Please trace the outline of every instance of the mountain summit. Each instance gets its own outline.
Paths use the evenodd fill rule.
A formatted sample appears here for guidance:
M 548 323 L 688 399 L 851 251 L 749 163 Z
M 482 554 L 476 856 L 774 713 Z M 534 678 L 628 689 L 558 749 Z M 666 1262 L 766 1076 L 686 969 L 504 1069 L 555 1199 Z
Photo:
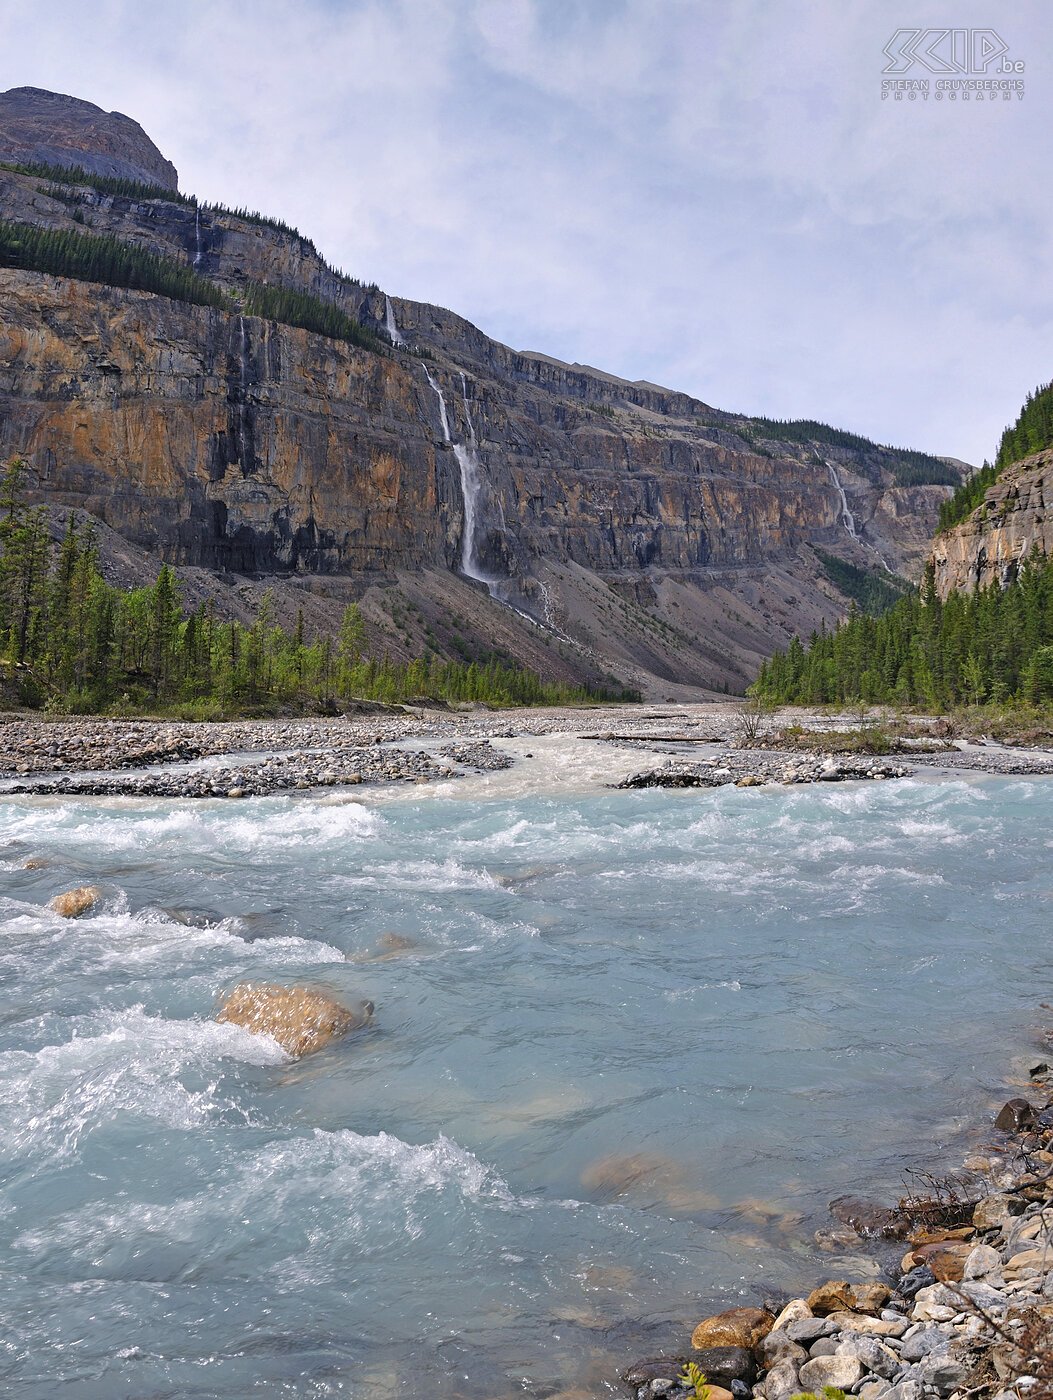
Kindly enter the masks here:
M 92 174 L 124 178 L 160 186 L 174 192 L 179 188 L 177 171 L 134 120 L 119 112 L 106 112 L 95 104 L 77 98 L 32 87 L 19 87 L 0 93 L 0 162 L 40 162 L 62 166 L 73 166 Z

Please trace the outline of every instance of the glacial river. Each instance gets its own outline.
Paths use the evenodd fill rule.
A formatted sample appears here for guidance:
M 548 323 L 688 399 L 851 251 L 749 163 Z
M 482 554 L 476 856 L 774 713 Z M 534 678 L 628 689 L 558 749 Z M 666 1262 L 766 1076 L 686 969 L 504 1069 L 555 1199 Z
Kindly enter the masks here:
M 431 786 L 218 803 L 8 797 L 0 812 L 0 1392 L 29 1400 L 171 1397 L 502 1397 L 621 1393 L 615 1372 L 631 1360 L 677 1345 L 704 1312 L 878 1265 L 853 1245 L 816 1246 L 830 1198 L 844 1192 L 901 1195 L 906 1168 L 954 1167 L 981 1136 L 1016 1054 L 1028 1051 L 1050 990 L 1053 782 L 956 778 L 753 790 L 613 791 L 602 784 L 611 749 L 556 737 L 506 744 L 521 756 L 512 771 Z M 219 994 L 244 977 L 314 984 L 377 1004 L 374 1025 L 297 1064 L 268 1039 L 210 1020 Z M 43 909 L 52 893 L 90 881 L 106 892 L 95 913 L 71 923 Z

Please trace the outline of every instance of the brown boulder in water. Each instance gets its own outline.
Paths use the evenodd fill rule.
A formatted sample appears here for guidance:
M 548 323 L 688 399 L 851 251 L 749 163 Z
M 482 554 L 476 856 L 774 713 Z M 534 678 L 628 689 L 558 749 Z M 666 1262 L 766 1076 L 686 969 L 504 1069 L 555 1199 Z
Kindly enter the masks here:
M 102 891 L 96 886 L 83 886 L 55 895 L 48 903 L 48 909 L 66 918 L 76 918 L 90 910 L 102 897 Z
M 290 987 L 252 983 L 242 983 L 234 987 L 224 1000 L 216 1016 L 217 1021 L 240 1025 L 254 1033 L 270 1035 L 290 1055 L 298 1058 L 316 1051 L 368 1022 L 374 1010 L 372 1002 L 363 1001 L 357 1009 L 347 1008 L 324 992 L 302 986 Z

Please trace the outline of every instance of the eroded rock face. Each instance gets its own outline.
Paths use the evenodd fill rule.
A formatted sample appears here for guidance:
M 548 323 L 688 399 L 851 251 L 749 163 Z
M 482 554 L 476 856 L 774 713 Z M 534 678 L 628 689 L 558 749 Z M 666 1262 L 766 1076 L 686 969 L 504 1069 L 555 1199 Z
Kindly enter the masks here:
M 58 509 L 84 508 L 126 539 L 174 565 L 252 575 L 323 576 L 385 582 L 398 574 L 458 570 L 466 521 L 459 463 L 443 434 L 436 395 L 411 349 L 380 356 L 289 327 L 149 295 L 0 269 L 0 461 L 18 451 L 27 458 L 31 495 Z M 837 447 L 820 454 L 805 444 L 750 442 L 734 417 L 684 394 L 504 347 L 452 312 L 394 297 L 394 313 L 406 342 L 428 353 L 428 371 L 443 394 L 453 445 L 474 444 L 481 483 L 473 556 L 517 604 L 615 661 L 663 680 L 739 688 L 753 677 L 759 660 L 793 636 L 835 621 L 848 604 L 825 579 L 810 545 L 822 546 L 868 569 L 920 567 L 946 487 L 897 488 L 887 454 Z M 83 186 L 76 209 L 89 226 L 181 262 L 229 289 L 251 278 L 310 291 L 383 334 L 385 296 L 329 270 L 308 241 L 280 230 L 174 202 L 105 196 Z M 7 217 L 54 229 L 75 229 L 70 206 L 35 178 L 0 171 L 0 201 Z M 841 484 L 862 540 L 848 532 L 833 473 Z
M 154 184 L 175 191 L 179 187 L 176 169 L 160 152 L 138 123 L 119 112 L 107 112 L 88 101 L 31 87 L 21 87 L 0 93 L 0 160 L 75 166 L 96 173 Z
M 1047 501 L 1053 506 L 1053 451 L 1046 450 L 1005 469 L 999 480 L 986 491 L 983 504 L 954 529 L 936 536 L 932 550 L 936 586 L 941 598 L 955 590 L 969 591 L 996 583 L 1003 587 L 1013 579 L 1034 548 L 1047 557 L 1053 553 L 1053 513 L 1047 513 Z
M 374 1009 L 372 1002 L 364 1001 L 355 1009 L 343 1005 L 324 992 L 301 986 L 288 987 L 243 982 L 228 992 L 216 1016 L 217 1021 L 240 1025 L 254 1033 L 270 1035 L 290 1055 L 297 1058 L 314 1052 L 369 1022 Z
M 102 897 L 102 892 L 97 886 L 81 886 L 56 895 L 48 902 L 48 908 L 65 918 L 77 918 L 91 910 Z

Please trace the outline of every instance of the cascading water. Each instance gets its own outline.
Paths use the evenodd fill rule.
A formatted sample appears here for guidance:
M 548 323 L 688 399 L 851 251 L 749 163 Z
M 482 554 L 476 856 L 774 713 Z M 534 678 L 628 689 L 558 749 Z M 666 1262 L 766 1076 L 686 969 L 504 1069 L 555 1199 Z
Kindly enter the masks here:
M 468 414 L 471 446 L 453 443 L 444 394 L 432 376 L 426 364 L 422 363 L 426 377 L 439 402 L 441 424 L 445 442 L 452 445 L 455 458 L 459 467 L 464 513 L 461 547 L 461 571 L 465 576 L 483 584 L 493 595 L 493 581 L 481 571 L 476 561 L 475 541 L 481 485 L 479 463 L 474 448 L 474 427 Z
M 193 261 L 193 266 L 195 270 L 199 269 L 203 258 L 203 253 L 200 216 L 200 210 L 198 206 L 195 206 L 195 239 L 196 249 Z
M 854 517 L 849 507 L 845 490 L 836 467 L 830 460 L 820 459 L 827 468 L 833 485 L 837 491 L 840 499 L 843 525 L 852 540 L 866 548 L 879 560 L 886 572 L 894 575 L 894 571 L 885 559 L 875 547 L 867 541 L 863 539 L 857 531 Z
M 385 293 L 385 328 L 393 347 L 404 347 L 405 341 L 398 329 L 390 297 Z
M 247 441 L 247 390 L 248 384 L 247 337 L 244 315 L 239 315 L 239 383 L 240 387 L 239 400 L 238 460 L 243 472 L 247 472 L 251 465 L 246 459 L 247 455 L 246 445 Z
M 840 498 L 842 514 L 842 522 L 846 530 L 853 540 L 858 540 L 854 518 L 850 510 L 844 488 L 836 468 L 832 462 L 826 460 L 825 464 L 830 474 L 831 480 Z

